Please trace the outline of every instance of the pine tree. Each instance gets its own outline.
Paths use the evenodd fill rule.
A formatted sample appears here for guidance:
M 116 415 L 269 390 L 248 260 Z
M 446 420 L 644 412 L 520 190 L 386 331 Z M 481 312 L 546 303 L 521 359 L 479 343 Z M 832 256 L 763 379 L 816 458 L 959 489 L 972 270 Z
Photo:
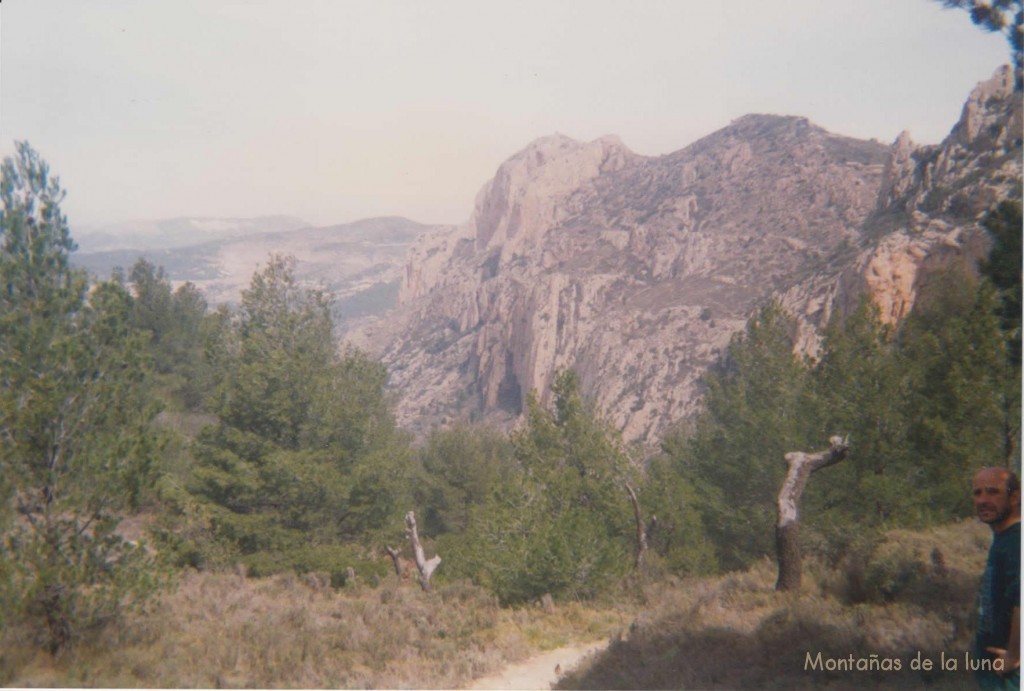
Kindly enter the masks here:
M 164 270 L 140 258 L 129 272 L 130 286 L 133 294 L 131 320 L 134 327 L 150 335 L 149 346 L 154 368 L 169 398 L 180 405 L 193 410 L 199 409 L 209 394 L 208 378 L 203 376 L 202 329 L 208 305 L 194 284 L 187 282 L 172 291 L 171 283 Z
M 159 444 L 147 427 L 156 411 L 146 397 L 143 339 L 129 324 L 130 297 L 118 283 L 96 285 L 87 297 L 85 275 L 70 268 L 68 257 L 74 246 L 60 206 L 64 193 L 46 165 L 26 143 L 18 143 L 16 157 L 4 159 L 0 176 L 0 447 L 0 477 L 4 477 L 5 495 L 0 498 L 1 521 L 0 564 L 8 588 L 0 610 L 43 623 L 49 650 L 60 652 L 90 627 L 108 621 L 124 605 L 143 597 L 155 583 L 145 549 L 121 539 L 115 531 L 122 516 L 141 501 L 152 482 Z
M 680 455 L 675 448 L 675 444 L 686 444 L 683 435 L 673 432 L 666 437 L 663 453 L 651 459 L 639 494 L 644 518 L 650 524 L 651 516 L 658 519 L 649 538 L 650 548 L 659 557 L 664 568 L 673 573 L 684 575 L 698 575 L 718 572 L 718 564 L 715 547 L 709 539 L 699 508 L 700 504 L 693 483 L 676 470 L 672 460 Z
M 969 515 L 970 507 L 962 489 L 977 469 L 1004 463 L 1004 404 L 1008 385 L 1012 384 L 1010 367 L 1006 355 L 1006 346 L 996 314 L 998 302 L 995 293 L 987 283 L 979 283 L 965 267 L 954 267 L 933 279 L 904 325 L 900 336 L 901 348 L 914 386 L 910 432 L 915 456 L 921 460 L 914 480 L 919 486 L 918 494 L 930 508 L 929 514 L 939 519 Z
M 486 427 L 464 423 L 458 423 L 449 428 L 433 431 L 420 455 L 424 477 L 416 493 L 418 498 L 417 505 L 423 506 L 423 529 L 435 535 L 446 533 L 464 533 L 470 528 L 473 509 L 483 504 L 497 485 L 505 479 L 512 466 L 512 447 L 506 435 Z
M 794 321 L 778 303 L 767 304 L 749 321 L 745 331 L 734 336 L 722 361 L 706 377 L 705 410 L 685 440 L 665 446 L 678 473 L 694 485 L 698 509 L 709 534 L 718 551 L 718 560 L 723 568 L 738 568 L 763 555 L 772 553 L 775 496 L 785 471 L 784 453 L 820 443 L 808 367 L 793 351 Z
M 212 401 L 220 424 L 202 431 L 195 446 L 196 460 L 188 490 L 207 508 L 218 539 L 238 552 L 258 573 L 296 567 L 299 571 L 330 559 L 339 546 L 366 540 L 369 533 L 401 521 L 412 484 L 408 477 L 413 468 L 406 443 L 397 432 L 384 392 L 386 372 L 381 364 L 356 351 L 337 354 L 328 300 L 321 291 L 300 286 L 294 274 L 293 260 L 274 256 L 265 269 L 254 275 L 236 319 L 225 313 L 215 314 L 210 324 L 218 325 L 206 349 L 208 361 L 224 371 Z M 330 567 L 343 573 L 344 563 Z M 191 549 L 193 555 L 212 550 Z
M 1022 285 L 1022 209 L 1020 201 L 1004 201 L 986 215 L 983 224 L 990 234 L 993 244 L 987 260 L 981 263 L 982 273 L 988 278 L 996 289 L 999 300 L 998 314 L 1004 337 L 1007 343 L 1008 371 L 1001 409 L 1003 420 L 1004 454 L 1006 466 L 1020 468 L 1021 374 L 1022 352 L 1021 343 Z
M 813 380 L 820 402 L 819 409 L 823 417 L 822 432 L 849 435 L 851 449 L 845 462 L 832 469 L 829 483 L 816 483 L 809 488 L 807 500 L 808 511 L 814 515 L 816 507 L 830 507 L 811 523 L 841 525 L 852 520 L 864 525 L 877 525 L 889 519 L 894 511 L 908 511 L 916 496 L 917 474 L 924 460 L 912 454 L 908 442 L 909 380 L 902 370 L 906 362 L 900 359 L 891 328 L 882 324 L 877 307 L 866 295 L 849 315 L 836 314 L 826 329 L 820 358 L 814 369 Z
M 488 501 L 472 510 L 471 528 L 461 539 L 445 541 L 446 558 L 455 573 L 472 577 L 493 590 L 505 602 L 523 602 L 548 594 L 573 598 L 590 597 L 603 591 L 630 568 L 632 514 L 624 484 L 634 480 L 631 466 L 616 435 L 580 394 L 577 376 L 570 370 L 558 375 L 552 389 L 555 395 L 554 410 L 541 406 L 533 394 L 528 397 L 526 426 L 512 437 L 516 467 L 496 485 Z

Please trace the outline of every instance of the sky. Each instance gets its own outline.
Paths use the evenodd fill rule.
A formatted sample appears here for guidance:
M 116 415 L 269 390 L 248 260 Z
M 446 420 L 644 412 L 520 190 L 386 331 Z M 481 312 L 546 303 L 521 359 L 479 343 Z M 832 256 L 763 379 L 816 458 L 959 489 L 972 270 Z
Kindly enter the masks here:
M 397 214 L 424 223 L 461 223 L 469 218 L 477 191 L 492 177 L 500 163 L 538 137 L 560 133 L 585 142 L 612 133 L 638 154 L 659 155 L 676 151 L 747 113 L 798 114 L 835 133 L 890 142 L 905 128 L 918 143 L 937 143 L 950 131 L 971 88 L 1010 60 L 1005 39 L 972 26 L 967 14 L 932 0 L 418 0 L 5 0 L 0 7 L 0 155 L 11 155 L 14 141 L 28 141 L 59 176 L 68 194 L 63 206 L 73 229 L 138 219 L 294 215 L 318 226 Z

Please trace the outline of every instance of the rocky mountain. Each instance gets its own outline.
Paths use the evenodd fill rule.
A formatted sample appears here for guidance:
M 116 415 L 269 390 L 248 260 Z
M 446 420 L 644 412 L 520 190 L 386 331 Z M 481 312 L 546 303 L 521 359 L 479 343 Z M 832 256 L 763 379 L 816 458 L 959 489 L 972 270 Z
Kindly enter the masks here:
M 998 199 L 1021 196 L 1021 105 L 1008 68 L 974 90 L 950 136 L 940 146 L 916 147 L 905 133 L 891 146 L 832 134 L 800 117 L 749 115 L 675 153 L 657 157 L 638 156 L 612 136 L 585 143 L 558 135 L 537 140 L 502 164 L 478 196 L 468 223 L 427 233 L 410 248 L 402 277 L 399 308 L 385 321 L 366 331 L 364 343 L 376 347 L 390 367 L 401 422 L 419 432 L 457 418 L 514 421 L 532 390 L 544 401 L 554 375 L 560 368 L 575 367 L 585 391 L 630 440 L 655 444 L 669 425 L 693 415 L 699 406 L 702 375 L 760 303 L 775 295 L 800 319 L 799 349 L 814 351 L 820 329 L 835 309 L 845 309 L 867 289 L 891 320 L 905 315 L 929 269 L 960 253 L 981 254 L 985 247 L 977 216 Z
M 336 322 L 343 333 L 355 324 L 383 313 L 396 306 L 403 261 L 412 242 L 418 237 L 437 228 L 397 217 L 364 219 L 348 224 L 318 228 L 305 227 L 275 232 L 254 233 L 174 248 L 142 250 L 128 249 L 99 252 L 77 252 L 71 257 L 74 263 L 101 277 L 109 276 L 115 266 L 129 270 L 139 257 L 164 268 L 172 282 L 192 281 L 211 304 L 237 303 L 255 271 L 266 264 L 272 252 L 296 257 L 296 273 L 304 282 L 325 287 L 333 295 Z
M 1022 95 L 1013 92 L 1014 77 L 1008 66 L 974 89 L 963 107 L 961 117 L 941 145 L 916 146 L 906 131 L 893 144 L 879 196 L 879 205 L 862 230 L 869 244 L 848 276 L 872 294 L 884 317 L 895 322 L 908 313 L 918 290 L 933 270 L 964 254 L 977 258 L 986 254 L 988 246 L 984 232 L 978 227 L 978 219 L 1001 199 L 1021 199 Z

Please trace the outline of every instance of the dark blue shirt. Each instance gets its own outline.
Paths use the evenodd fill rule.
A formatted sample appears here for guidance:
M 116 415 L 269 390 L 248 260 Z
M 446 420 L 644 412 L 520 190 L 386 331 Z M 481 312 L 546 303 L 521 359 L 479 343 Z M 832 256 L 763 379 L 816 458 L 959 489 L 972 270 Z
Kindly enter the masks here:
M 986 647 L 1005 648 L 1010 635 L 1013 607 L 1020 607 L 1020 564 L 1021 530 L 1020 523 L 1016 523 L 1001 533 L 995 534 L 990 548 L 978 598 L 978 624 L 976 638 L 976 656 L 991 660 L 995 655 L 985 652 Z

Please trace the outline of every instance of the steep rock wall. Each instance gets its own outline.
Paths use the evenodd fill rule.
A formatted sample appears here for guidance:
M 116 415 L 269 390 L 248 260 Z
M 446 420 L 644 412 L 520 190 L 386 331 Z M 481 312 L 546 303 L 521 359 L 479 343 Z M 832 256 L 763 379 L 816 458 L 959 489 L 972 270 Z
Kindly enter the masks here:
M 654 158 L 635 155 L 612 136 L 584 144 L 559 135 L 538 140 L 505 162 L 479 195 L 468 224 L 422 238 L 408 255 L 401 292 L 402 306 L 376 338 L 399 396 L 398 419 L 417 432 L 456 418 L 515 420 L 531 390 L 544 401 L 555 372 L 568 366 L 578 370 L 584 390 L 629 439 L 655 445 L 668 426 L 697 412 L 701 377 L 758 305 L 776 296 L 799 318 L 798 349 L 814 352 L 820 329 L 836 310 L 846 310 L 867 290 L 890 321 L 905 317 L 927 272 L 962 254 L 979 255 L 986 245 L 977 227 L 978 215 L 995 200 L 1020 194 L 1020 105 L 1005 71 L 973 92 L 949 138 L 939 146 L 917 147 L 905 133 L 890 147 L 831 134 L 799 117 L 750 115 L 676 153 Z
M 879 306 L 883 318 L 893 324 L 909 314 L 921 285 L 932 272 L 964 256 L 976 260 L 988 253 L 988 241 L 978 222 L 1001 199 L 1021 199 L 1022 96 L 1013 92 L 1013 73 L 1008 65 L 973 90 L 962 109 L 961 117 L 942 144 L 934 146 L 915 146 L 906 131 L 892 145 L 879 195 L 878 208 L 867 221 L 863 233 L 866 238 L 875 240 L 852 267 L 859 280 L 847 278 L 856 289 L 867 291 Z

